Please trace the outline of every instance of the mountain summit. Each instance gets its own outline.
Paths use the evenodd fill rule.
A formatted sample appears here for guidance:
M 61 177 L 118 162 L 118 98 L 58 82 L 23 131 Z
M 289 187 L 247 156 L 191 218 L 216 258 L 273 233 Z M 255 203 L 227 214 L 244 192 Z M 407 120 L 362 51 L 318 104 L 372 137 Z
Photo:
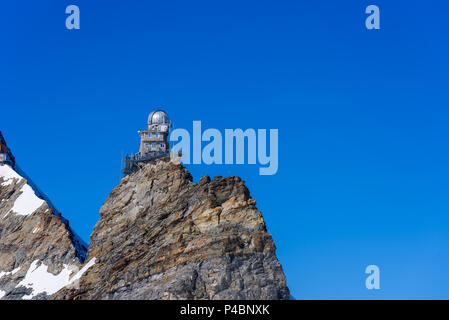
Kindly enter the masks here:
M 240 300 L 261 299 L 266 300 L 290 298 L 285 276 L 275 253 L 276 248 L 262 216 L 243 181 L 237 177 L 217 177 L 212 180 L 206 175 L 197 184 L 183 165 L 167 156 L 147 163 L 140 163 L 110 194 L 100 211 L 101 216 L 92 233 L 88 253 L 86 244 L 70 229 L 69 223 L 56 209 L 51 202 L 19 167 L 0 132 L 0 299 L 151 299 L 201 299 Z
M 91 236 L 87 259 L 95 262 L 81 277 L 77 287 L 68 287 L 53 295 L 53 299 L 221 299 L 290 299 L 289 291 L 282 268 L 275 254 L 275 246 L 271 237 L 268 233 L 263 218 L 243 181 L 237 177 L 217 177 L 212 180 L 207 176 L 202 178 L 199 183 L 193 183 L 191 174 L 180 164 L 166 157 L 144 165 L 137 171 L 123 178 L 120 184 L 111 193 L 100 211 L 101 216 Z
M 26 174 L 16 164 L 13 156 L 0 131 L 0 294 L 0 299 L 45 299 L 65 286 L 76 281 L 84 270 L 79 270 L 86 257 L 87 245 L 71 229 L 68 222 L 56 209 L 48 198 L 43 194 Z

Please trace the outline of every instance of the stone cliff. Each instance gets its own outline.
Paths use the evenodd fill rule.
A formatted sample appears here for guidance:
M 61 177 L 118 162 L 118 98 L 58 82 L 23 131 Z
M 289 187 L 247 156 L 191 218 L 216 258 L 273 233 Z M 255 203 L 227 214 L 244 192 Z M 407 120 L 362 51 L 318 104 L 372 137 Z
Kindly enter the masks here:
M 51 295 L 81 276 L 78 269 L 84 261 L 87 249 L 87 245 L 72 231 L 67 220 L 62 217 L 47 198 L 18 167 L 14 168 L 10 165 L 0 163 L 0 299 L 47 299 Z
M 183 166 L 168 159 L 164 159 L 145 166 L 137 172 L 124 178 L 111 193 L 100 211 L 101 216 L 92 233 L 87 258 L 90 267 L 80 278 L 76 285 L 70 285 L 53 295 L 53 299 L 268 299 L 289 299 L 289 291 L 282 268 L 275 254 L 276 249 L 271 236 L 267 232 L 263 218 L 243 181 L 237 177 L 217 177 L 211 181 L 209 177 L 203 177 L 199 183 L 194 183 L 190 174 Z

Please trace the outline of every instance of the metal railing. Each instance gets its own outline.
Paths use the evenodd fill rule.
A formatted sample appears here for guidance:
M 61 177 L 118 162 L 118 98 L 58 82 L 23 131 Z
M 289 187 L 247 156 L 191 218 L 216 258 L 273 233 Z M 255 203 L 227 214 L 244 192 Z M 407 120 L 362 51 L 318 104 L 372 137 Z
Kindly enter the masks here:
M 122 173 L 124 177 L 134 172 L 139 170 L 140 168 L 139 164 L 143 163 L 147 163 L 158 159 L 170 155 L 169 151 L 160 151 L 158 152 L 153 152 L 152 154 L 146 155 L 142 155 L 139 153 L 132 155 L 125 155 L 124 159 L 122 161 L 122 168 L 121 173 Z

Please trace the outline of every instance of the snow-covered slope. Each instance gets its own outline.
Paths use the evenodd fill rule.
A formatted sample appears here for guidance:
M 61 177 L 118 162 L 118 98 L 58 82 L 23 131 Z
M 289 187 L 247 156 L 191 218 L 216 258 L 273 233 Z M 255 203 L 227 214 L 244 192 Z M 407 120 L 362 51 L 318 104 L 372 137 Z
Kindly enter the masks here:
M 11 213 L 27 216 L 33 213 L 46 202 L 37 196 L 34 191 L 29 184 L 24 184 L 20 190 L 21 194 L 15 201 L 13 207 L 2 217 L 4 218 Z M 0 165 L 0 177 L 3 177 L 4 183 L 3 181 L 2 186 L 8 186 L 12 184 L 14 180 L 20 181 L 24 179 L 14 171 L 10 166 L 6 165 Z
M 87 245 L 71 229 L 68 222 L 56 209 L 48 198 L 37 187 L 25 173 L 16 166 L 14 170 L 10 165 L 0 164 L 0 299 L 47 299 L 51 294 L 68 285 L 76 285 L 76 282 L 87 269 L 95 263 L 94 259 L 90 260 L 83 269 L 79 270 L 86 256 Z

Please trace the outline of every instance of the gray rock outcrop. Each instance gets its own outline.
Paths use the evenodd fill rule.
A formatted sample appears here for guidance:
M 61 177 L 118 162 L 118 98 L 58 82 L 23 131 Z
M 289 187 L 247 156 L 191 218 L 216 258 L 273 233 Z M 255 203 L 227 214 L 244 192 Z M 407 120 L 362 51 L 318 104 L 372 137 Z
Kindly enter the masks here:
M 203 177 L 199 183 L 194 183 L 190 174 L 183 166 L 168 159 L 164 159 L 145 166 L 140 170 L 122 179 L 121 183 L 112 191 L 100 211 L 101 216 L 92 233 L 86 261 L 95 261 L 81 277 L 77 286 L 64 288 L 54 295 L 53 299 L 240 299 L 289 299 L 290 295 L 282 268 L 275 254 L 276 249 L 271 236 L 267 231 L 263 218 L 243 181 L 237 177 L 217 177 L 211 181 L 209 177 Z

